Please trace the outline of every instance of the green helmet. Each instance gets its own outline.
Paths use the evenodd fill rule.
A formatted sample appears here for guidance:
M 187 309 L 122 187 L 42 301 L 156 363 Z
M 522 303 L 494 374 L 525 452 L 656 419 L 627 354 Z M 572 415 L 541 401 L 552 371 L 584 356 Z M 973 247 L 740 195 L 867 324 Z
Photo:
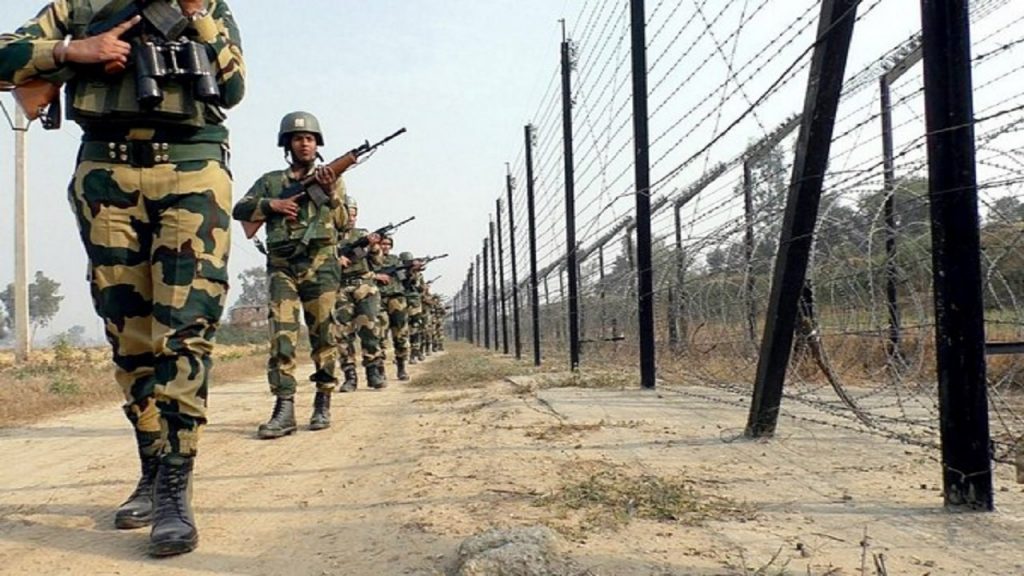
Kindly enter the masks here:
M 312 114 L 307 112 L 297 111 L 285 115 L 281 120 L 278 137 L 278 146 L 287 148 L 290 142 L 290 136 L 295 133 L 302 132 L 310 133 L 314 135 L 318 146 L 323 146 L 324 143 L 318 119 Z
M 402 252 L 399 257 L 405 263 L 411 262 L 415 259 L 412 253 L 410 252 Z
M 350 209 L 354 209 L 358 210 L 358 203 L 355 198 L 351 196 L 347 196 L 345 202 L 346 207 Z

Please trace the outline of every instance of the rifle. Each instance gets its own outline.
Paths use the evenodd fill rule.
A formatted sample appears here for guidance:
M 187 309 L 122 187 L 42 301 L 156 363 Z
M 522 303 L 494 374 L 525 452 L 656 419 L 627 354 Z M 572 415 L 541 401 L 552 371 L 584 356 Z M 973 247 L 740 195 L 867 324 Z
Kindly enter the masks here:
M 102 34 L 127 21 L 139 16 L 157 32 L 166 39 L 174 40 L 180 37 L 190 23 L 168 0 L 135 0 L 102 21 L 92 23 L 85 31 L 86 37 Z M 60 87 L 69 75 L 59 75 L 47 78 L 33 78 L 13 88 L 14 98 L 29 120 L 40 119 L 43 128 L 47 130 L 59 129 L 61 125 Z M 111 63 L 104 67 L 104 71 L 109 74 L 123 73 L 123 66 Z
M 390 235 L 393 231 L 402 226 L 415 219 L 415 215 L 410 217 L 397 223 L 390 223 L 378 229 L 359 238 L 353 242 L 341 247 L 340 250 L 340 255 L 350 259 L 354 257 L 356 251 L 369 245 L 369 237 L 374 234 L 381 236 Z
M 338 176 L 357 163 L 360 158 L 372 152 L 389 141 L 406 132 L 404 127 L 373 145 L 367 141 L 327 164 L 330 169 Z M 316 182 L 315 176 L 310 175 L 284 189 L 279 199 L 286 199 L 306 194 L 314 204 L 318 207 L 329 201 L 329 197 Z M 252 238 L 265 222 L 245 222 L 241 223 L 247 239 Z
M 390 276 L 394 276 L 403 270 L 408 270 L 415 266 L 418 261 L 421 268 L 425 266 L 429 263 L 442 258 L 447 258 L 449 254 L 441 254 L 437 256 L 428 256 L 425 258 L 417 258 L 411 262 L 408 262 L 404 264 L 398 264 L 394 266 L 386 266 L 376 271 L 379 274 L 386 274 Z M 426 284 L 428 284 L 441 277 L 439 276 Z
M 434 278 L 426 282 L 428 285 L 432 284 L 438 280 L 443 276 L 441 275 L 439 275 Z

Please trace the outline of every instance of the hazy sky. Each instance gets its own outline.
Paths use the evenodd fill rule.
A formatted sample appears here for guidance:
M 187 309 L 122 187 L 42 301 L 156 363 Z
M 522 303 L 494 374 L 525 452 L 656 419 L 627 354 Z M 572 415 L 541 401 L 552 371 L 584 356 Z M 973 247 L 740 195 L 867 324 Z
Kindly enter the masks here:
M 583 38 L 581 67 L 610 37 L 617 48 L 608 74 L 616 80 L 615 105 L 606 112 L 590 109 L 602 96 L 599 63 L 579 72 L 581 124 L 591 112 L 622 128 L 606 138 L 609 144 L 630 138 L 631 126 L 612 121 L 612 108 L 628 111 L 628 14 L 623 0 L 341 0 L 231 0 L 242 34 L 248 75 L 246 100 L 229 112 L 236 200 L 260 174 L 285 165 L 275 144 L 279 118 L 290 110 L 303 109 L 317 114 L 326 133 L 325 157 L 334 157 L 367 139 L 376 140 L 404 126 L 410 131 L 345 176 L 350 193 L 360 201 L 362 226 L 373 227 L 417 215 L 397 236 L 396 249 L 421 254 L 451 253 L 451 258 L 432 264 L 429 276 L 443 275 L 435 290 L 451 296 L 462 283 L 469 260 L 478 252 L 495 199 L 504 193 L 505 161 L 521 172 L 522 129 L 557 92 L 547 92 L 559 62 L 560 18 L 567 19 L 570 35 Z M 81 132 L 71 123 L 59 132 L 46 132 L 34 125 L 29 134 L 30 276 L 38 269 L 61 282 L 65 302 L 51 329 L 39 334 L 43 337 L 79 323 L 94 337 L 102 326 L 91 309 L 85 277 L 86 259 L 65 194 Z M 685 65 L 677 69 L 670 62 L 689 54 L 691 39 L 697 48 L 686 63 L 706 57 L 717 65 L 692 78 L 660 114 L 663 124 L 698 103 L 689 103 L 730 75 L 697 25 L 694 39 L 673 37 L 669 30 L 652 42 L 652 52 L 667 44 L 673 55 L 657 63 L 659 53 L 648 54 L 649 65 L 673 78 L 659 89 L 653 78 L 651 91 L 660 97 L 688 73 Z M 853 73 L 920 28 L 919 1 L 886 0 L 862 3 L 872 8 L 856 30 L 848 73 Z M 817 14 L 814 0 L 775 0 L 735 37 L 735 62 L 750 60 L 765 38 L 784 29 L 797 13 Z M 748 129 L 738 131 L 714 151 L 715 161 L 730 158 L 753 138 L 800 109 L 805 73 L 759 110 Z M 13 135 L 0 125 L 0 248 L 12 243 Z M 706 2 L 708 12 L 726 5 L 730 11 L 717 26 L 717 41 L 726 44 L 742 15 L 763 8 L 761 1 Z M 263 258 L 234 224 L 230 274 L 264 264 Z M 33 16 L 43 4 L 38 0 L 3 0 L 0 29 L 9 32 Z M 648 12 L 659 10 L 659 20 L 692 18 L 694 0 L 648 1 Z M 546 181 L 551 225 L 541 232 L 556 240 L 559 235 L 557 180 Z M 1024 2 L 1010 0 L 998 18 L 989 18 L 988 27 L 1022 21 Z M 690 138 L 660 169 L 680 161 L 710 136 L 684 133 L 679 138 Z M 0 249 L 0 287 L 14 279 L 12 249 Z M 721 107 L 723 127 L 747 104 L 746 95 Z M 786 49 L 799 54 L 810 42 L 813 25 Z M 555 151 L 557 117 L 549 116 L 548 145 Z M 611 212 L 613 217 L 628 213 L 632 198 L 622 198 Z M 632 180 L 631 172 L 614 190 L 600 192 L 615 195 Z M 578 16 L 600 11 L 601 18 L 577 23 Z M 550 259 L 564 249 L 551 241 Z M 4 93 L 0 98 L 10 108 L 13 100 Z M 985 94 L 998 97 L 1003 91 L 988 89 Z M 240 292 L 236 281 L 229 305 Z M 787 55 L 774 65 L 785 65 L 792 57 Z M 558 151 L 547 156 L 556 165 Z
M 558 60 L 559 20 L 565 10 L 574 18 L 582 2 L 576 0 L 444 1 L 376 0 L 369 1 L 305 0 L 288 3 L 266 0 L 234 0 L 231 4 L 241 30 L 248 74 L 246 99 L 229 113 L 236 200 L 261 173 L 284 166 L 280 150 L 275 147 L 278 120 L 287 112 L 300 108 L 317 114 L 326 133 L 325 157 L 336 156 L 366 139 L 378 139 L 405 125 L 409 131 L 345 177 L 350 192 L 360 200 L 362 225 L 374 227 L 416 215 L 397 237 L 396 249 L 423 254 L 451 252 L 452 258 L 431 264 L 430 275 L 443 275 L 439 290 L 450 294 L 462 282 L 469 253 L 478 248 L 479 223 L 504 187 L 505 162 L 518 150 L 522 130 Z M 29 133 L 30 275 L 38 269 L 61 282 L 65 301 L 53 327 L 59 330 L 80 323 L 97 336 L 101 325 L 92 310 L 85 281 L 86 258 L 65 196 L 81 131 L 69 123 L 61 132 L 46 132 L 34 125 Z M 0 132 L 0 227 L 4 245 L 13 240 L 13 136 L 5 125 Z M 233 279 L 244 269 L 264 264 L 262 257 L 234 224 L 230 267 Z M 33 16 L 44 3 L 37 0 L 3 0 L 0 29 L 9 32 Z M 4 286 L 13 279 L 13 257 L 10 249 L 0 251 L 0 282 Z M 228 300 L 238 297 L 237 283 Z M 0 95 L 10 108 L 10 95 Z

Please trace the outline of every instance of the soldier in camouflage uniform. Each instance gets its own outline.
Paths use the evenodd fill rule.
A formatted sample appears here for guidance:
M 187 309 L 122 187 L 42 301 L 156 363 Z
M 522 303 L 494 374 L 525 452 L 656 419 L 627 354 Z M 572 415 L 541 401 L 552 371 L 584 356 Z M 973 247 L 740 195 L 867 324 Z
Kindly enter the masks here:
M 424 281 L 421 289 L 422 297 L 422 320 L 420 344 L 418 348 L 418 353 L 421 361 L 427 356 L 431 355 L 433 351 L 434 341 L 434 312 L 436 305 L 435 297 L 430 292 L 430 284 Z
M 383 362 L 376 319 L 380 313 L 381 300 L 372 269 L 379 264 L 373 253 L 381 238 L 376 234 L 368 234 L 367 230 L 356 227 L 358 216 L 358 207 L 355 199 L 349 197 L 347 201 L 349 226 L 339 239 L 339 248 L 341 268 L 341 280 L 335 315 L 340 332 L 339 345 L 339 357 L 345 378 L 338 391 L 351 392 L 357 388 L 355 339 L 359 338 L 363 364 L 369 387 L 376 389 L 384 388 L 387 384 L 383 377 Z
M 187 19 L 183 34 L 207 52 L 219 94 L 201 101 L 194 95 L 194 78 L 172 77 L 160 81 L 164 99 L 150 107 L 137 101 L 131 45 L 122 36 L 148 24 L 134 17 L 92 37 L 85 33 L 91 23 L 104 23 L 124 3 L 117 0 L 54 0 L 18 31 L 0 36 L 0 84 L 18 85 L 38 79 L 66 83 L 67 116 L 84 130 L 76 170 L 68 190 L 88 259 L 92 299 L 113 349 L 115 376 L 125 395 L 124 411 L 134 427 L 142 473 L 135 491 L 114 515 L 117 528 L 136 528 L 152 524 L 149 553 L 164 556 L 189 552 L 199 544 L 191 505 L 192 474 L 200 429 L 206 422 L 206 403 L 214 334 L 219 323 L 228 286 L 227 264 L 230 242 L 231 176 L 227 168 L 228 130 L 223 126 L 224 110 L 237 104 L 244 94 L 244 68 L 238 30 L 226 0 L 178 0 L 170 5 Z
M 301 312 L 307 326 L 315 372 L 310 378 L 317 386 L 309 430 L 321 430 L 330 426 L 330 403 L 332 390 L 336 384 L 336 342 L 333 316 L 340 276 L 336 247 L 339 231 L 347 225 L 347 212 L 344 207 L 344 184 L 327 166 L 315 166 L 319 148 L 324 141 L 318 120 L 310 113 L 293 111 L 281 120 L 277 143 L 291 160 L 289 168 L 265 173 L 235 206 L 232 217 L 243 222 L 266 222 L 267 275 L 269 279 L 271 344 L 268 365 L 268 380 L 276 401 L 270 419 L 258 427 L 258 437 L 266 439 L 280 438 L 296 431 L 294 399 L 296 393 L 295 352 L 298 343 Z M 330 203 L 317 207 L 305 194 L 282 199 L 282 191 L 312 175 L 330 199 Z
M 402 283 L 407 273 L 400 258 L 392 253 L 393 241 L 392 237 L 384 237 L 380 243 L 382 255 L 381 267 L 377 276 L 382 298 L 382 307 L 387 328 L 383 333 L 383 338 L 387 338 L 389 330 L 394 350 L 398 379 L 404 381 L 409 379 L 406 365 L 409 353 L 409 340 L 407 314 L 407 304 L 404 287 Z
M 403 264 L 409 267 L 403 282 L 407 304 L 407 314 L 410 337 L 410 356 L 409 363 L 414 364 L 423 361 L 422 346 L 425 319 L 424 312 L 423 291 L 425 284 L 422 274 L 422 268 L 420 262 L 409 252 L 402 252 L 400 258 Z
M 445 305 L 440 296 L 435 296 L 435 305 L 433 313 L 434 326 L 433 343 L 433 351 L 444 351 L 445 334 L 444 333 L 444 322 L 447 312 Z

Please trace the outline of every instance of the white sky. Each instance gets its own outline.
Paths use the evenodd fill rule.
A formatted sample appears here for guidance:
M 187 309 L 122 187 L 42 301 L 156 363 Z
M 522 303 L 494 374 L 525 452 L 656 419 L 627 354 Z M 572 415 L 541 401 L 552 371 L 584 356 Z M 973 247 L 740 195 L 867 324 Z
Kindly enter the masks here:
M 505 161 L 518 177 L 517 206 L 525 189 L 521 157 L 523 124 L 538 123 L 538 165 L 539 203 L 551 216 L 541 221 L 541 236 L 551 259 L 564 250 L 555 243 L 560 235 L 560 121 L 555 114 L 538 119 L 559 91 L 547 92 L 559 61 L 559 17 L 568 19 L 570 35 L 580 43 L 580 67 L 577 73 L 577 134 L 592 130 L 577 147 L 578 208 L 593 237 L 611 220 L 631 212 L 632 198 L 613 199 L 631 186 L 632 172 L 615 182 L 626 160 L 604 157 L 631 138 L 632 125 L 619 121 L 629 115 L 628 13 L 625 0 L 302 0 L 286 4 L 269 0 L 232 0 L 232 7 L 242 32 L 248 73 L 247 99 L 229 113 L 236 200 L 261 173 L 283 166 L 280 150 L 274 147 L 277 123 L 284 113 L 301 108 L 317 114 L 326 132 L 325 157 L 334 157 L 366 139 L 376 140 L 405 125 L 410 131 L 381 150 L 370 162 L 345 175 L 349 191 L 360 200 L 362 226 L 373 227 L 417 215 L 397 236 L 396 249 L 424 254 L 451 253 L 451 258 L 432 264 L 429 276 L 443 275 L 435 289 L 453 295 L 465 277 L 467 263 L 478 253 L 496 197 L 504 197 Z M 80 132 L 70 124 L 59 132 L 43 132 L 37 125 L 30 131 L 30 275 L 37 269 L 61 282 L 65 302 L 53 325 L 41 338 L 79 323 L 96 337 L 101 327 L 91 308 L 85 276 L 85 256 L 65 197 Z M 701 134 L 671 124 L 728 77 L 729 71 L 699 24 L 680 37 L 672 35 L 678 24 L 694 17 L 694 0 L 648 0 L 648 12 L 658 11 L 649 28 L 652 110 L 670 94 L 670 103 L 652 119 L 651 136 L 666 133 L 665 140 L 652 146 L 652 159 L 671 149 L 671 155 L 653 170 L 656 179 L 708 141 L 715 124 L 700 125 Z M 883 0 L 856 28 L 849 75 L 920 28 L 919 1 Z M 806 71 L 709 156 L 712 162 L 729 160 L 748 143 L 801 109 Z M 736 66 L 755 57 L 757 49 L 815 3 L 811 0 L 773 0 L 740 33 L 734 59 Z M 0 131 L 0 245 L 12 246 L 13 135 L 4 126 Z M 263 264 L 263 259 L 235 225 L 230 266 L 233 279 L 242 270 Z M 743 16 L 765 3 L 761 0 L 735 0 L 714 27 L 717 42 L 725 42 Z M 0 30 L 13 30 L 40 9 L 39 0 L 3 0 Z M 769 80 L 809 44 L 804 33 L 763 74 Z M 706 165 L 700 161 L 661 188 L 664 192 L 695 180 Z M 13 255 L 0 249 L 0 287 L 13 279 Z M 745 107 L 745 99 L 738 96 L 723 105 L 722 128 Z M 714 61 L 677 93 L 670 90 L 705 57 Z M 1010 22 L 1024 14 L 1024 6 L 1005 8 L 991 24 Z M 719 1 L 704 2 L 707 17 L 720 13 Z M 754 98 L 768 83 L 754 81 L 747 92 Z M 619 91 L 602 92 L 612 78 Z M 525 233 L 525 215 L 520 215 L 520 239 Z M 689 137 L 677 151 L 668 146 Z M 596 214 L 606 204 L 614 209 Z M 595 163 L 588 154 L 603 155 Z M 9 94 L 0 97 L 10 107 Z

